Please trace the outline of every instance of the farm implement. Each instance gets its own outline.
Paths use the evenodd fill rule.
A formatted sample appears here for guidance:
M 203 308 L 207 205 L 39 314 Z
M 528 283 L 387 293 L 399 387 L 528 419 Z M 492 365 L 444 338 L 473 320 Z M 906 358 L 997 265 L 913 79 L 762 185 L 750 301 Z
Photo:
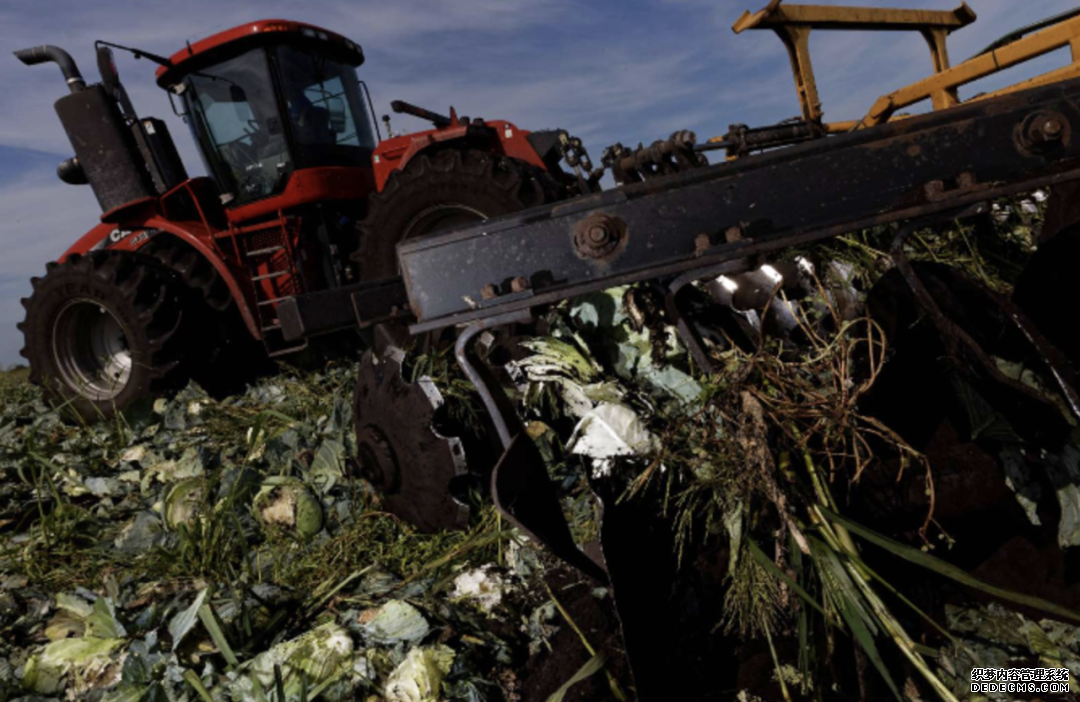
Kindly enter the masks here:
M 771 261 L 786 251 L 867 229 L 891 229 L 893 265 L 968 377 L 1018 426 L 1048 432 L 1060 407 L 994 366 L 971 319 L 954 314 L 938 288 L 908 260 L 904 245 L 916 231 L 943 223 L 985 220 L 994 201 L 1042 189 L 1052 193 L 1038 251 L 1014 298 L 986 296 L 1005 338 L 1015 339 L 1075 420 L 1080 420 L 1074 368 L 1078 352 L 1072 330 L 1043 301 L 1070 295 L 1068 252 L 1080 214 L 1075 204 L 1080 168 L 1080 10 L 1013 32 L 966 61 L 952 65 L 946 37 L 976 20 L 967 4 L 949 12 L 787 4 L 777 0 L 738 19 L 734 31 L 771 30 L 789 52 L 801 116 L 763 128 L 738 125 L 704 143 L 685 130 L 645 147 L 609 146 L 596 168 L 579 141 L 561 130 L 527 132 L 508 122 L 439 114 L 397 101 L 393 109 L 431 121 L 433 130 L 381 140 L 364 88 L 351 77 L 364 55 L 354 42 L 314 26 L 276 20 L 248 24 L 197 42 L 168 58 L 128 49 L 159 64 L 158 81 L 188 118 L 210 176 L 189 179 L 162 121 L 137 116 L 118 80 L 109 44 L 98 46 L 103 82 L 88 87 L 68 55 L 52 46 L 17 52 L 24 63 L 59 63 L 71 91 L 56 106 L 77 155 L 59 167 L 63 180 L 91 184 L 105 214 L 35 285 L 24 328 L 33 377 L 87 417 L 112 413 L 139 397 L 189 378 L 211 377 L 258 352 L 276 356 L 304 349 L 312 337 L 360 329 L 372 347 L 363 358 L 354 404 L 359 463 L 392 512 L 426 530 L 461 527 L 469 521 L 460 486 L 482 484 L 507 520 L 562 560 L 612 588 L 639 697 L 646 700 L 682 699 L 672 680 L 693 679 L 699 660 L 671 643 L 694 617 L 673 593 L 679 576 L 669 530 L 600 475 L 591 479 L 602 513 L 599 553 L 575 544 L 543 458 L 508 394 L 498 351 L 557 303 L 623 285 L 646 291 L 661 326 L 675 330 L 701 374 L 715 370 L 716 347 L 695 310 L 706 303 L 768 317 L 768 307 L 807 263 Z M 933 75 L 883 96 L 856 120 L 826 122 L 808 48 L 812 31 L 915 31 L 929 46 Z M 432 345 L 452 342 L 457 362 L 483 402 L 500 454 L 493 467 L 470 457 L 469 441 L 433 429 L 443 398 L 430 381 L 406 382 L 401 369 L 410 334 Z M 1068 65 L 1013 85 L 961 99 L 960 91 L 977 81 L 1058 50 L 1069 51 Z M 903 111 L 925 102 L 933 109 L 912 115 Z M 617 187 L 601 187 L 607 173 Z

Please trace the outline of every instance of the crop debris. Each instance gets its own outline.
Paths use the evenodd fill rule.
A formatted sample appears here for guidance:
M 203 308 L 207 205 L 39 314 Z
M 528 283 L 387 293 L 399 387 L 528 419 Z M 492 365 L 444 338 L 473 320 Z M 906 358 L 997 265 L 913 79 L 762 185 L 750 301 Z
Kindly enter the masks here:
M 576 541 L 587 546 L 600 538 L 605 514 L 594 495 L 607 491 L 613 512 L 631 504 L 665 536 L 678 564 L 678 592 L 698 607 L 693 651 L 724 651 L 723 664 L 698 671 L 703 683 L 739 700 L 966 699 L 971 667 L 1080 667 L 1080 592 L 1062 569 L 1080 540 L 1080 429 L 1047 374 L 1009 347 L 987 349 L 995 367 L 1050 419 L 1034 428 L 1002 403 L 996 379 L 954 356 L 925 318 L 901 307 L 888 231 L 869 231 L 787 254 L 800 270 L 800 290 L 776 288 L 761 307 L 694 318 L 719 370 L 702 374 L 659 314 L 648 286 L 619 288 L 556 306 L 505 369 L 506 379 L 555 482 Z M 3 373 L 0 389 L 0 700 L 204 701 L 385 700 L 396 702 L 471 702 L 633 699 L 635 681 L 624 659 L 614 592 L 559 563 L 520 534 L 480 497 L 467 530 L 423 535 L 380 508 L 380 497 L 359 475 L 350 401 L 356 369 L 341 360 L 314 370 L 286 369 L 229 398 L 212 398 L 196 385 L 95 424 L 73 422 L 62 407 L 50 407 L 19 370 Z M 908 241 L 908 256 L 932 284 L 955 271 L 992 293 L 1010 293 L 1039 228 L 1041 198 L 998 205 L 989 236 L 958 227 L 922 232 Z M 480 405 L 444 350 L 410 358 L 409 378 L 432 377 L 457 424 L 485 431 Z

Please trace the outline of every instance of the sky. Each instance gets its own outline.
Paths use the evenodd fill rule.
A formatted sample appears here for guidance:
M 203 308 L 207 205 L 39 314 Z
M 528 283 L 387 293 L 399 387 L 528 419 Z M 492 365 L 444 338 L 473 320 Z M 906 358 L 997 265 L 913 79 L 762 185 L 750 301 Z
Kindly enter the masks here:
M 20 362 L 21 335 L 14 326 L 25 315 L 19 299 L 30 294 L 29 280 L 97 222 L 100 211 L 88 186 L 68 186 L 55 178 L 55 165 L 72 153 L 51 104 L 67 91 L 56 65 L 24 67 L 10 52 L 46 42 L 69 50 L 90 82 L 98 80 L 92 43 L 99 38 L 169 56 L 190 41 L 255 19 L 282 18 L 309 22 L 342 33 L 363 46 L 367 58 L 358 75 L 369 84 L 379 117 L 388 112 L 390 100 L 401 99 L 444 113 L 452 104 L 459 114 L 510 120 L 527 129 L 562 127 L 582 138 L 597 163 L 604 147 L 617 141 L 629 146 L 666 137 L 678 129 L 692 129 L 701 140 L 726 132 L 729 124 L 767 125 L 799 114 L 786 51 L 772 32 L 733 33 L 730 26 L 744 10 L 758 10 L 767 0 L 260 0 L 256 2 L 204 0 L 9 0 L 0 4 L 0 194 L 0 237 L 7 249 L 0 258 L 0 367 Z M 827 120 L 861 118 L 877 97 L 930 74 L 930 56 L 922 37 L 907 33 L 843 33 L 818 31 L 811 37 L 811 51 Z M 1077 6 L 1073 0 L 967 0 L 980 19 L 949 38 L 954 65 L 1014 28 Z M 166 118 L 190 172 L 203 171 L 186 126 L 172 114 L 166 94 L 153 83 L 154 64 L 118 54 L 119 72 L 140 115 Z M 963 90 L 964 97 L 1066 64 L 1069 55 L 1062 51 Z M 955 0 L 861 0 L 845 3 L 817 0 L 813 3 L 953 9 Z M 393 116 L 394 132 L 429 128 L 414 118 Z

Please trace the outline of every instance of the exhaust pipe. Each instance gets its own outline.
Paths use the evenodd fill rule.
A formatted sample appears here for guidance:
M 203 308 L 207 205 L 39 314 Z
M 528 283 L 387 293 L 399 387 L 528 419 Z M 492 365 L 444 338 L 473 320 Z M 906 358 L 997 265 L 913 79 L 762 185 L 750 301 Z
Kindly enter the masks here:
M 85 90 L 86 84 L 73 58 L 65 51 L 56 46 L 42 45 L 36 47 L 15 51 L 15 56 L 26 65 L 31 66 L 53 61 L 59 66 L 72 94 Z
M 87 85 L 71 56 L 64 50 L 54 46 L 43 45 L 15 52 L 16 57 L 26 65 L 31 66 L 52 62 L 58 65 L 66 80 L 70 93 L 56 101 L 55 110 L 75 152 L 75 157 L 58 166 L 58 176 L 65 182 L 73 184 L 89 182 L 104 213 L 138 200 L 154 197 L 158 194 L 152 183 L 146 160 L 140 151 L 132 127 L 121 113 L 115 96 L 102 84 Z

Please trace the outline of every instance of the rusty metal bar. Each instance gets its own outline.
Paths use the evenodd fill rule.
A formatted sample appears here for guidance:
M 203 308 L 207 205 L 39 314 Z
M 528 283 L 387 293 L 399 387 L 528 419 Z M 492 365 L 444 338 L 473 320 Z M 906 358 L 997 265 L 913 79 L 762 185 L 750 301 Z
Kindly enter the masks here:
M 922 30 L 926 28 L 936 27 L 954 30 L 975 22 L 976 14 L 964 3 L 950 11 L 879 8 L 840 6 L 796 5 L 783 5 L 779 2 L 772 2 L 769 6 L 755 13 L 745 12 L 732 27 L 736 34 L 749 29 L 775 28 L 781 26 L 800 25 L 822 29 L 851 29 L 884 31 L 905 30 Z
M 745 12 L 732 27 L 736 34 L 751 29 L 771 29 L 779 36 L 789 54 L 803 121 L 809 125 L 820 125 L 813 135 L 822 136 L 850 130 L 848 121 L 823 125 L 823 112 L 809 52 L 809 37 L 812 29 L 853 30 L 907 30 L 921 32 L 930 50 L 934 75 L 881 97 L 873 105 L 865 117 L 850 128 L 870 127 L 890 121 L 899 110 L 929 99 L 935 110 L 949 109 L 962 103 L 957 92 L 960 87 L 1064 47 L 1071 48 L 1071 61 L 1067 66 L 972 99 L 983 100 L 1080 77 L 1080 17 L 1077 12 L 1070 12 L 1034 25 L 1042 30 L 1031 34 L 1016 33 L 994 44 L 985 52 L 955 67 L 951 66 L 946 42 L 948 34 L 975 21 L 975 14 L 965 3 L 951 11 L 911 10 L 838 6 L 786 5 L 780 0 L 773 0 L 767 7 L 755 13 Z
M 993 95 L 998 96 L 1025 89 L 1064 80 L 1080 73 L 1080 67 L 1075 63 L 1080 43 L 1080 16 L 1053 26 L 976 57 L 945 71 L 881 97 L 877 100 L 861 123 L 863 127 L 875 126 L 886 121 L 898 110 L 933 97 L 944 91 L 954 91 L 959 87 L 1064 47 L 1072 47 L 1074 64 L 1022 83 L 997 91 Z M 935 109 L 939 105 L 935 99 Z
M 1080 77 L 1080 62 L 1074 62 L 1069 65 L 1003 89 L 981 94 L 972 98 L 967 102 L 974 102 L 993 98 L 1025 89 L 1034 88 Z
M 965 3 L 951 11 L 911 10 L 839 6 L 795 5 L 782 5 L 780 0 L 773 0 L 767 7 L 753 14 L 746 11 L 732 27 L 737 34 L 749 29 L 771 29 L 778 35 L 788 51 L 803 119 L 807 124 L 820 124 L 823 114 L 809 51 L 809 39 L 812 29 L 889 31 L 904 30 L 921 32 L 929 47 L 934 71 L 940 73 L 950 68 L 946 40 L 948 34 L 975 21 L 976 15 Z M 936 110 L 950 107 L 960 103 L 955 89 L 945 86 L 931 92 Z M 818 129 L 816 136 L 822 136 L 827 132 Z

